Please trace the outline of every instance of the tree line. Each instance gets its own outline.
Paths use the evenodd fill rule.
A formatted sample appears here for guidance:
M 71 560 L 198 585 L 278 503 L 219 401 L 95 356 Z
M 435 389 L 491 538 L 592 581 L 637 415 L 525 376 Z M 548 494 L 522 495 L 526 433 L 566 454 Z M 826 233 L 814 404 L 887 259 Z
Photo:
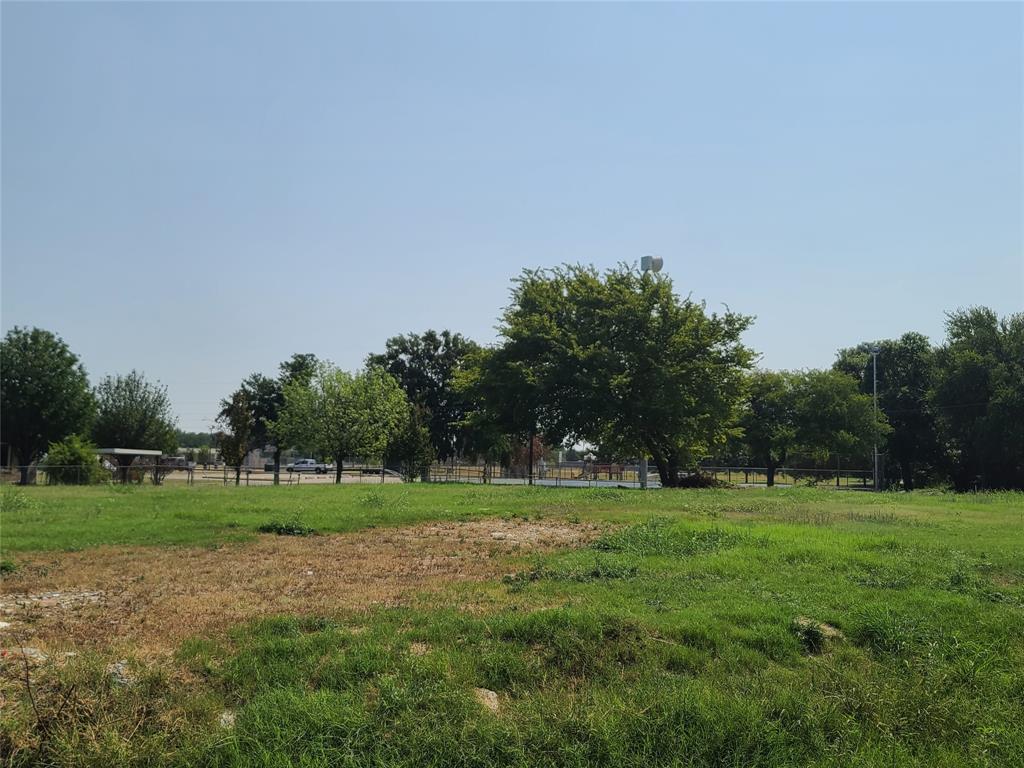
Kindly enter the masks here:
M 166 387 L 157 382 L 150 382 L 138 371 L 104 377 L 93 387 L 81 362 L 62 339 L 47 330 L 14 327 L 0 343 L 0 412 L 2 416 L 3 439 L 21 470 L 21 483 L 28 482 L 30 466 L 45 454 L 52 454 L 50 462 L 62 466 L 77 464 L 89 468 L 96 467 L 95 446 L 151 449 L 173 454 L 177 449 L 176 424 Z M 114 457 L 123 467 L 131 463 L 132 457 Z
M 499 319 L 497 344 L 485 347 L 449 330 L 396 335 L 358 371 L 346 372 L 308 353 L 292 355 L 272 377 L 254 372 L 221 402 L 215 437 L 226 463 L 238 466 L 251 449 L 272 449 L 277 473 L 283 448 L 296 448 L 334 461 L 339 481 L 344 458 L 380 460 L 414 478 L 434 461 L 464 460 L 508 466 L 523 462 L 531 473 L 537 453 L 555 447 L 581 447 L 610 462 L 649 456 L 666 488 L 684 484 L 709 461 L 766 468 L 770 485 L 778 469 L 795 458 L 819 467 L 832 467 L 841 456 L 867 463 L 876 445 L 883 459 L 883 482 L 909 490 L 924 484 L 947 484 L 957 488 L 1024 488 L 1024 313 L 1003 318 L 978 306 L 948 313 L 945 340 L 937 347 L 917 332 L 840 349 L 831 369 L 771 372 L 757 368 L 758 355 L 741 341 L 753 318 L 727 309 L 720 313 L 675 292 L 670 278 L 624 265 L 601 272 L 590 266 L 567 265 L 551 269 L 524 271 L 512 284 L 510 302 Z M 106 380 L 90 391 L 80 364 L 60 341 L 44 331 L 14 329 L 3 342 L 5 432 L 18 457 L 36 457 L 53 440 L 75 432 L 117 445 L 95 425 L 110 424 L 114 401 L 138 402 L 144 393 L 167 395 L 135 373 Z M 38 344 L 36 371 L 64 370 L 44 390 L 8 383 L 8 369 Z M 25 426 L 7 416 L 16 399 L 37 404 Z M 124 429 L 119 435 L 144 448 L 151 437 Z M 79 393 L 50 406 L 55 391 Z M 63 424 L 47 432 L 30 418 Z M 158 422 L 173 425 L 166 408 Z M 873 396 L 877 355 L 877 411 Z

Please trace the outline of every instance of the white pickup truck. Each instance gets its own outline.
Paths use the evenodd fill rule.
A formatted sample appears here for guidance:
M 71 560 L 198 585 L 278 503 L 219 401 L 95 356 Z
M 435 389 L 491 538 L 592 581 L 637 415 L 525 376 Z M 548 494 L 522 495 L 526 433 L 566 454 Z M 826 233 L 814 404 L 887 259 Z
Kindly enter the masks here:
M 296 460 L 294 463 L 287 465 L 286 470 L 290 472 L 313 472 L 319 474 L 325 474 L 329 469 L 328 465 L 316 462 L 314 459 L 308 458 Z

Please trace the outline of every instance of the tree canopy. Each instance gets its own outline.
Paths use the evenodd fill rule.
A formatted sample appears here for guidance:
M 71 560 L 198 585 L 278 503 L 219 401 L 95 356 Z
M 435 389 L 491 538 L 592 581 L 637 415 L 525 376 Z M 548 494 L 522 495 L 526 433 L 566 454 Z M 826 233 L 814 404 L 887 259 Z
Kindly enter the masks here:
M 751 373 L 748 381 L 746 401 L 740 415 L 739 424 L 743 431 L 742 441 L 750 458 L 767 468 L 767 486 L 773 486 L 776 469 L 785 464 L 790 453 L 798 444 L 798 430 L 796 404 L 796 394 L 799 376 L 793 373 L 757 370 Z
M 801 451 L 825 462 L 836 456 L 865 455 L 871 452 L 875 441 L 879 441 L 890 431 L 880 410 L 876 416 L 872 397 L 859 391 L 857 382 L 849 376 L 835 371 L 811 370 L 800 374 L 794 386 L 794 404 L 797 442 Z
M 217 420 L 226 430 L 217 433 L 217 444 L 225 464 L 235 468 L 235 483 L 239 485 L 242 462 L 252 448 L 253 442 L 252 433 L 255 425 L 252 416 L 252 406 L 247 392 L 243 387 L 234 392 L 230 400 L 222 403 L 222 409 Z
M 891 428 L 882 450 L 898 470 L 905 490 L 912 490 L 918 480 L 933 476 L 939 457 L 935 414 L 930 406 L 929 394 L 934 374 L 934 351 L 927 338 L 919 333 L 909 332 L 897 339 L 877 342 L 878 354 L 877 380 L 879 407 L 886 417 Z M 840 350 L 832 369 L 849 374 L 858 381 L 860 392 L 871 395 L 874 387 L 873 363 L 871 352 L 876 343 L 864 342 L 855 347 Z
M 147 381 L 142 373 L 132 370 L 129 374 L 104 377 L 96 388 L 97 412 L 92 439 L 102 448 L 129 448 L 159 450 L 167 454 L 174 454 L 177 450 L 177 437 L 176 422 L 165 386 Z
M 708 314 L 704 304 L 678 298 L 668 277 L 641 273 L 627 264 L 601 273 L 591 266 L 569 265 L 555 269 L 524 272 L 515 283 L 510 307 L 505 311 L 499 329 L 504 344 L 480 358 L 476 372 L 467 377 L 467 385 L 483 399 L 499 424 L 517 432 L 540 430 L 551 444 L 589 442 L 622 457 L 646 452 L 653 458 L 664 486 L 677 485 L 680 469 L 693 467 L 729 436 L 743 388 L 743 375 L 754 355 L 740 340 L 751 318 L 729 311 Z
M 57 443 L 70 435 L 87 433 L 95 413 L 95 404 L 83 365 L 62 339 L 51 332 L 37 328 L 28 329 L 16 327 L 8 331 L 0 345 L 0 408 L 2 412 L 4 437 L 11 447 L 19 464 L 28 465 L 38 459 L 51 443 Z M 23 471 L 22 482 L 27 479 L 27 472 Z
M 991 309 L 975 307 L 950 313 L 947 318 L 947 341 L 935 353 L 934 385 L 928 401 L 937 416 L 938 434 L 946 468 L 956 488 L 963 490 L 975 487 L 994 488 L 1024 488 L 1024 312 L 1001 319 Z
M 243 380 L 239 388 L 220 403 L 221 408 L 217 420 L 228 428 L 228 435 L 245 435 L 245 443 L 240 447 L 231 442 L 231 451 L 244 449 L 238 459 L 239 464 L 250 451 L 274 445 L 274 480 L 277 484 L 282 450 L 285 446 L 277 438 L 271 427 L 278 419 L 284 404 L 284 385 L 291 383 L 308 384 L 316 370 L 318 362 L 315 355 L 308 353 L 298 353 L 280 364 L 278 377 L 272 378 L 260 373 L 254 373 Z
M 437 457 L 444 461 L 464 450 L 466 439 L 464 424 L 469 408 L 467 398 L 455 385 L 456 375 L 464 366 L 468 358 L 479 349 L 478 345 L 459 334 L 444 330 L 439 333 L 432 329 L 420 334 L 411 333 L 388 338 L 385 353 L 368 356 L 367 365 L 384 368 L 397 380 L 410 400 L 419 410 L 417 416 L 428 430 L 430 442 Z
M 352 375 L 327 363 L 321 363 L 309 382 L 293 381 L 284 386 L 285 403 L 277 421 L 273 423 L 272 432 L 282 443 L 311 445 L 322 455 L 332 457 L 336 464 L 336 482 L 340 482 L 343 459 L 351 457 L 382 459 L 386 449 L 408 417 L 409 402 L 404 392 L 393 377 L 381 368 L 371 367 Z

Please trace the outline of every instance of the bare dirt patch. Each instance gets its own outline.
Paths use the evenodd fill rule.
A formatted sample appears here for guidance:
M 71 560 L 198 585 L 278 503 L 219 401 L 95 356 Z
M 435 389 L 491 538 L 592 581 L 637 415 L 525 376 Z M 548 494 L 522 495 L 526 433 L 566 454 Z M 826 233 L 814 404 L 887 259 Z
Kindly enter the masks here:
M 440 589 L 454 582 L 488 579 L 507 571 L 507 556 L 586 544 L 603 532 L 598 526 L 555 521 L 485 520 L 466 522 L 440 522 L 393 529 L 373 529 L 357 533 L 306 537 L 260 536 L 258 541 L 215 548 L 101 547 L 80 552 L 26 554 L 26 566 L 4 580 L 0 597 L 0 618 L 13 626 L 0 630 L 0 646 L 13 645 L 12 635 L 47 648 L 88 647 L 103 649 L 126 641 L 140 652 L 164 652 L 189 636 L 214 633 L 253 617 L 284 613 L 330 615 L 333 611 L 403 603 L 416 593 Z

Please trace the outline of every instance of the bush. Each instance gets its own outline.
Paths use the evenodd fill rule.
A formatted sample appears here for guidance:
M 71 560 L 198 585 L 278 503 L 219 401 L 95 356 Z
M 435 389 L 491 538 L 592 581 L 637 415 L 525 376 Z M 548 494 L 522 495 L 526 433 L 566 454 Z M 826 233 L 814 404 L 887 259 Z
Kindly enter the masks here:
M 697 472 L 680 478 L 676 488 L 689 489 L 728 488 L 733 487 L 729 483 L 717 479 L 712 476 L 702 472 Z
M 71 435 L 62 441 L 50 444 L 46 458 L 40 467 L 46 471 L 48 484 L 91 484 L 100 482 L 104 474 L 97 457 L 95 445 L 75 435 Z
M 305 525 L 300 521 L 296 519 L 283 522 L 279 521 L 272 521 L 258 526 L 257 531 L 261 533 L 266 533 L 279 535 L 298 536 L 308 536 L 316 533 L 315 529 Z

